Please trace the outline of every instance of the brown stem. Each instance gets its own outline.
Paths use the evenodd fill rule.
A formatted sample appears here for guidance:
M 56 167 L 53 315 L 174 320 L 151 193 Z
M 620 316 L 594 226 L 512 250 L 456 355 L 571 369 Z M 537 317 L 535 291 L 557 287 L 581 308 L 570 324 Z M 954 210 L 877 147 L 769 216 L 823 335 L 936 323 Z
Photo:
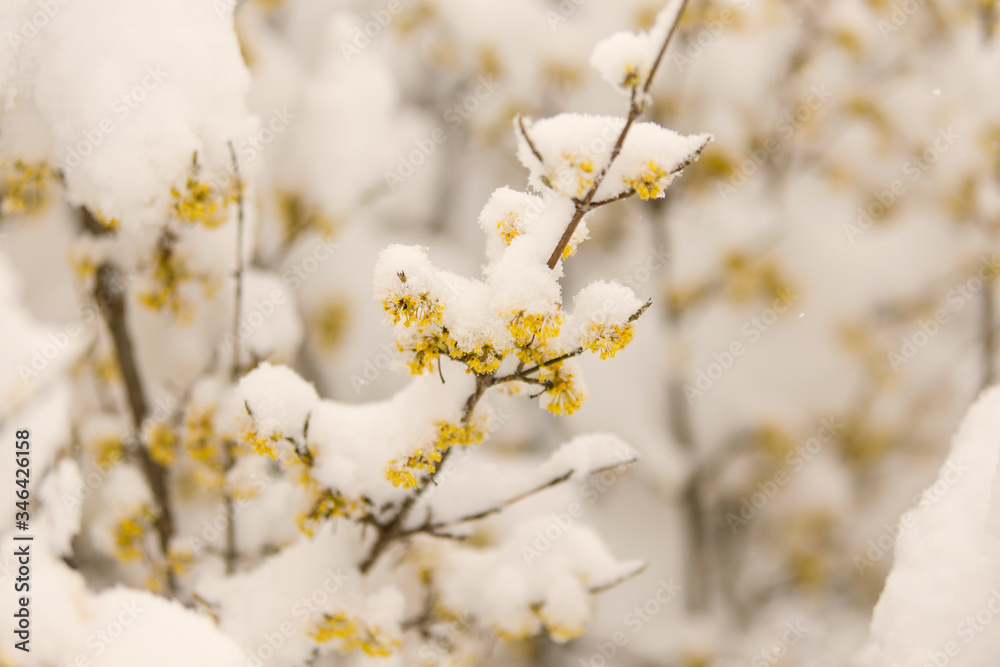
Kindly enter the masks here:
M 585 214 L 597 206 L 606 204 L 619 198 L 611 198 L 594 204 L 593 199 L 610 168 L 620 153 L 626 138 L 633 124 L 642 113 L 645 106 L 645 99 L 660 64 L 685 10 L 688 0 L 683 0 L 675 21 L 670 27 L 651 68 L 650 72 L 642 88 L 641 98 L 635 85 L 632 89 L 628 116 L 625 124 L 617 138 L 608 161 L 596 176 L 584 199 L 576 202 L 574 214 L 547 263 L 548 269 L 554 269 Z M 542 158 L 529 140 L 529 146 L 541 163 Z M 527 141 L 527 135 L 523 123 L 519 120 L 521 129 Z
M 434 533 L 443 528 L 447 528 L 460 523 L 465 523 L 480 520 L 501 512 L 505 508 L 533 495 L 568 481 L 577 470 L 571 468 L 562 474 L 534 487 L 502 501 L 494 506 L 476 513 L 445 522 L 428 523 L 423 526 L 406 531 L 406 535 L 422 532 Z M 637 460 L 633 458 L 590 471 L 588 475 L 594 475 L 614 469 L 620 466 L 634 463 Z
M 378 535 L 367 556 L 359 566 L 360 573 L 365 573 L 374 565 L 385 550 L 389 546 L 397 539 L 406 535 L 404 524 L 419 500 L 431 485 L 435 483 L 435 478 L 442 469 L 452 450 L 448 449 L 442 453 L 442 457 L 433 471 L 423 480 L 414 493 L 407 497 L 389 522 L 385 524 L 376 524 Z M 492 375 L 477 375 L 475 392 L 470 395 L 464 406 L 461 421 L 464 427 L 468 425 L 475 407 L 485 392 L 493 383 Z
M 141 437 L 141 429 L 148 410 L 148 405 L 135 357 L 132 341 L 126 323 L 125 289 L 120 268 L 109 262 L 105 262 L 98 267 L 94 295 L 112 338 L 126 393 L 136 438 Z M 166 469 L 153 459 L 145 447 L 140 446 L 136 448 L 140 466 L 160 509 L 154 523 L 161 551 L 166 559 L 174 528 L 169 498 Z M 172 592 L 175 587 L 173 575 L 168 569 L 168 587 Z

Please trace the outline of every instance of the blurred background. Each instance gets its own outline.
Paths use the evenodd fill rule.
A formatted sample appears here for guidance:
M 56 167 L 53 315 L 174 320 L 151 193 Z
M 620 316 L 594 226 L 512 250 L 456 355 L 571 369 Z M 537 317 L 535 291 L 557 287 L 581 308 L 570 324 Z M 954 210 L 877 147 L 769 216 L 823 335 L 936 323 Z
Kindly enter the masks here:
M 492 440 L 497 452 L 546 452 L 574 433 L 617 433 L 643 455 L 627 475 L 596 481 L 585 513 L 618 555 L 648 560 L 645 573 L 600 596 L 588 634 L 562 647 L 542 640 L 512 644 L 496 659 L 502 664 L 707 666 L 846 665 L 865 639 L 871 612 L 891 565 L 898 518 L 935 476 L 963 411 L 997 373 L 997 235 L 1000 218 L 1000 50 L 995 0 L 691 0 L 654 84 L 647 118 L 683 133 L 711 132 L 716 140 L 656 203 L 629 201 L 600 209 L 589 219 L 592 238 L 567 265 L 566 294 L 598 278 L 619 280 L 652 302 L 630 346 L 609 362 L 584 358 L 591 400 L 572 418 L 553 418 L 528 401 L 504 403 L 511 416 Z M 250 104 L 260 127 L 236 145 L 242 168 L 255 175 L 259 222 L 258 261 L 284 276 L 304 325 L 304 344 L 284 356 L 327 397 L 351 403 L 387 398 L 408 381 L 392 368 L 392 336 L 371 293 L 371 271 L 379 250 L 391 242 L 421 244 L 440 267 L 473 276 L 483 262 L 485 240 L 475 220 L 496 187 L 526 188 L 526 173 L 517 160 L 512 120 L 518 113 L 536 119 L 567 111 L 624 116 L 628 105 L 587 64 L 594 44 L 614 31 L 649 28 L 661 3 L 644 0 L 335 0 L 245 0 L 234 8 L 240 48 L 251 73 Z M 56 185 L 0 218 L 0 252 L 20 278 L 24 302 L 38 320 L 61 323 L 75 315 L 73 233 L 66 230 Z M 683 586 L 671 602 L 640 611 L 663 581 Z M 610 659 L 604 646 L 620 630 L 630 638 Z M 25 174 L 10 160 L 4 166 L 9 189 Z M 70 262 L 35 261 L 39 244 Z M 7 401 L 21 383 L 9 380 Z

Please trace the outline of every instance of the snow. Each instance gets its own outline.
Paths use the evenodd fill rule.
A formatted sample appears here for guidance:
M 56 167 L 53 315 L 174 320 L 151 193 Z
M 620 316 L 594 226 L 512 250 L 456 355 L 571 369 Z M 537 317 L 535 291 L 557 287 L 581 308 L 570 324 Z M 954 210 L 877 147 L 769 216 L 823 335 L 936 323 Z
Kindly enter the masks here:
M 518 158 L 530 172 L 530 184 L 538 191 L 549 189 L 567 198 L 582 198 L 592 187 L 601 174 L 605 174 L 594 197 L 595 202 L 613 198 L 638 187 L 635 183 L 648 182 L 657 184 L 657 190 L 642 198 L 660 198 L 676 172 L 690 161 L 694 160 L 712 138 L 709 134 L 683 135 L 653 123 L 639 122 L 633 124 L 614 162 L 609 165 L 614 147 L 625 125 L 625 119 L 617 116 L 601 116 L 571 113 L 565 113 L 534 122 L 525 121 L 526 132 L 532 143 L 519 132 Z M 532 149 L 532 145 L 542 157 L 541 162 Z
M 655 21 L 650 31 L 637 33 L 627 32 L 619 32 L 603 39 L 595 46 L 590 58 L 590 65 L 601 75 L 602 79 L 626 94 L 630 94 L 631 89 L 646 86 L 656 59 L 663 46 L 668 34 L 680 18 L 680 13 L 684 5 L 683 0 L 670 0 L 658 13 Z
M 884 665 L 890 667 L 920 667 L 934 660 L 958 667 L 987 665 L 1000 649 L 1000 629 L 989 622 L 995 615 L 996 586 L 1000 585 L 1000 542 L 991 530 L 990 518 L 996 507 L 990 503 L 997 483 L 998 455 L 996 444 L 1000 436 L 1000 388 L 994 387 L 984 392 L 969 411 L 953 441 L 950 454 L 942 466 L 937 480 L 923 492 L 915 505 L 898 519 L 899 528 L 879 538 L 894 548 L 894 565 L 873 615 L 870 640 L 859 658 L 859 665 Z M 878 553 L 857 555 L 870 561 Z M 876 542 L 877 549 L 886 546 Z

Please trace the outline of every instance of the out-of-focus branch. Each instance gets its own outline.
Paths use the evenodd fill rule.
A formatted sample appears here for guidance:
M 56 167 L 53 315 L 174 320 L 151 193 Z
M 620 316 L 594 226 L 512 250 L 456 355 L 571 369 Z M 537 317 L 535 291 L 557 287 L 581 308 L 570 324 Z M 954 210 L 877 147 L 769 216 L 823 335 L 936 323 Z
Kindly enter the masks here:
M 132 342 L 126 322 L 125 288 L 120 269 L 109 261 L 98 266 L 94 295 L 105 323 L 111 335 L 122 377 L 136 439 L 141 438 L 141 430 L 148 411 L 148 404 L 136 361 Z M 152 458 L 146 448 L 140 445 L 136 449 L 136 456 L 159 509 L 154 524 L 162 554 L 166 559 L 174 527 L 167 483 L 167 470 Z M 168 567 L 168 590 L 172 591 L 176 588 L 173 576 Z

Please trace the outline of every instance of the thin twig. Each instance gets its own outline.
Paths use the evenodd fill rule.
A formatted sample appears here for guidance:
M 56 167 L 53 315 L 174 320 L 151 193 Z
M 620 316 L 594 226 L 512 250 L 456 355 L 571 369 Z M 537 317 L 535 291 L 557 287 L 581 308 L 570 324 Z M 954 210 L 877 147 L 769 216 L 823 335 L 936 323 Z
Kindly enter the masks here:
M 242 316 L 242 305 L 244 266 L 243 242 L 245 218 L 244 213 L 243 184 L 233 143 L 229 140 L 228 145 L 236 182 L 237 223 L 236 236 L 235 300 L 234 305 L 232 330 L 233 342 L 231 372 L 231 381 L 236 382 L 242 374 L 240 339 L 240 327 Z M 235 519 L 235 504 L 231 493 L 224 483 L 223 488 L 224 513 L 226 517 L 225 548 L 224 558 L 226 574 L 232 575 L 235 571 L 237 559 Z M 224 471 L 227 477 L 235 464 L 235 442 L 227 441 L 224 447 L 225 460 Z
M 236 240 L 235 298 L 233 321 L 233 356 L 231 377 L 233 381 L 237 380 L 241 372 L 240 347 L 240 339 L 239 332 L 241 317 L 244 267 L 243 248 L 244 224 L 244 211 L 243 186 L 238 163 L 233 145 L 231 140 L 228 145 L 233 165 L 236 182 L 237 221 Z
M 532 153 L 539 162 L 544 164 L 543 158 L 530 137 L 525 126 L 523 116 L 518 114 L 517 121 L 520 131 Z
M 426 532 L 437 535 L 435 531 L 458 524 L 480 520 L 498 513 L 507 507 L 536 494 L 565 482 L 572 478 L 576 470 L 571 468 L 562 474 L 534 487 L 502 501 L 496 505 L 476 513 L 455 519 L 433 523 L 406 531 L 406 535 L 422 532 Z M 633 464 L 638 459 L 632 458 L 614 464 L 590 471 L 586 474 L 590 476 L 618 468 L 620 466 Z
M 654 77 L 685 10 L 688 0 L 682 0 L 676 19 L 669 29 L 641 91 L 641 97 L 638 93 L 638 86 L 632 86 L 629 111 L 626 121 L 614 144 L 608 161 L 594 179 L 593 183 L 583 199 L 577 202 L 573 216 L 548 260 L 547 265 L 550 269 L 554 269 L 584 216 L 594 207 L 593 200 L 605 177 L 620 153 L 630 129 L 644 110 L 646 98 Z M 608 199 L 599 204 L 609 203 L 615 199 Z

